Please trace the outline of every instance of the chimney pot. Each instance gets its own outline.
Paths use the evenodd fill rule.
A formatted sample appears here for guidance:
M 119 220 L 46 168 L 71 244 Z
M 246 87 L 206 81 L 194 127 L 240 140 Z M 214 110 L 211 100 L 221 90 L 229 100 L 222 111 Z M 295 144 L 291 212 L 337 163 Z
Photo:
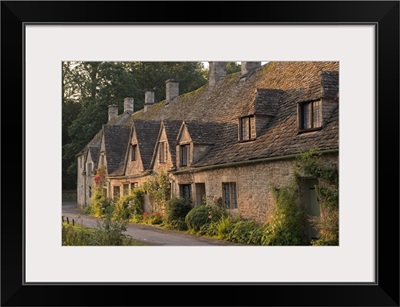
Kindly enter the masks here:
M 114 104 L 113 105 L 109 105 L 108 108 L 108 121 L 109 121 L 114 118 L 118 116 L 118 106 Z
M 242 77 L 250 74 L 254 71 L 259 68 L 261 68 L 261 62 L 241 62 L 241 75 Z
M 167 104 L 174 98 L 178 96 L 179 96 L 179 81 L 171 79 L 170 79 L 166 81 L 166 104 Z
M 214 86 L 216 83 L 224 78 L 226 74 L 226 62 L 209 62 L 209 85 Z
M 134 98 L 130 97 L 126 97 L 125 99 L 124 97 L 124 112 L 129 112 L 133 113 L 134 111 Z
M 155 100 L 154 97 L 154 90 L 147 90 L 145 91 L 145 95 L 144 112 L 145 112 L 153 105 Z

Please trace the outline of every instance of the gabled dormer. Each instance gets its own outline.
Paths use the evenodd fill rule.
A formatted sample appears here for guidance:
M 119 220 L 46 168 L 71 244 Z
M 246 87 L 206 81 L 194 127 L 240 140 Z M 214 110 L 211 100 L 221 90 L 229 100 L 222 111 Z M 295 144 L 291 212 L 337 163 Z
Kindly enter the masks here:
M 255 97 L 252 105 L 250 111 L 245 114 L 238 119 L 238 141 L 241 142 L 253 141 L 262 134 L 267 126 L 271 119 L 275 117 L 278 109 L 279 103 L 281 96 L 284 92 L 282 90 L 257 88 L 255 92 Z
M 203 158 L 217 141 L 217 137 L 218 133 L 221 128 L 221 124 L 206 122 L 184 121 L 178 133 L 176 150 L 177 156 L 177 167 L 187 167 Z
M 102 144 L 100 147 L 100 151 L 104 157 L 104 161 L 103 161 L 107 168 L 107 175 L 112 176 L 123 175 L 124 169 L 124 162 L 125 154 L 127 145 L 129 141 L 130 131 L 131 130 L 129 126 L 119 125 L 103 125 L 103 139 Z
M 320 81 L 312 84 L 299 95 L 297 106 L 297 120 L 299 133 L 311 132 L 321 130 L 327 124 L 333 113 L 338 108 L 339 94 L 339 75 L 337 71 L 322 71 L 320 77 Z
M 156 172 L 164 171 L 165 172 L 170 171 L 176 169 L 176 137 L 182 124 L 182 121 L 169 120 L 161 122 L 160 130 L 156 142 L 151 164 L 150 168 L 151 168 Z
M 155 121 L 135 120 L 132 125 L 131 130 L 128 147 L 126 150 L 125 163 L 125 175 L 137 175 L 151 168 L 151 162 L 155 145 L 160 128 L 160 121 Z

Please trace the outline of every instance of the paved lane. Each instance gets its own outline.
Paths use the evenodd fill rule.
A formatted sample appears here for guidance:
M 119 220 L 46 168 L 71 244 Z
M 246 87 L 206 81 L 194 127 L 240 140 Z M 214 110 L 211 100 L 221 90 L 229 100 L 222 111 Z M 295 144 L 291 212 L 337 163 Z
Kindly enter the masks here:
M 209 246 L 213 245 L 220 246 L 236 246 L 238 245 L 230 242 L 195 236 L 188 234 L 171 230 L 167 230 L 154 226 L 128 223 L 126 234 L 130 235 L 134 239 L 144 242 L 150 245 L 181 246 Z M 81 213 L 79 209 L 76 208 L 76 204 L 72 202 L 64 202 L 62 206 L 62 214 L 64 219 L 69 218 L 71 223 L 73 218 L 77 223 L 87 227 L 95 228 L 97 225 L 97 221 L 100 221 L 100 219 L 90 216 Z

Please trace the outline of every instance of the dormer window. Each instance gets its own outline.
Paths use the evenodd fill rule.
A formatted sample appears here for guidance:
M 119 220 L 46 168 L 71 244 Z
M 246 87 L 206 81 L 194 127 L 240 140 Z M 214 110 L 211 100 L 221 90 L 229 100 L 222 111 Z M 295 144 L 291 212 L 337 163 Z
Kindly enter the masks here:
M 299 130 L 302 131 L 316 130 L 322 128 L 322 104 L 320 100 L 316 101 L 303 102 L 299 106 Z
M 188 164 L 189 145 L 181 145 L 180 148 L 180 166 L 187 166 Z
M 137 145 L 136 144 L 132 144 L 131 147 L 131 161 L 136 161 L 136 160 Z
M 161 163 L 165 163 L 166 161 L 166 142 L 159 142 L 159 162 Z
M 255 115 L 250 115 L 252 116 L 247 116 L 239 118 L 239 141 L 246 141 L 255 140 L 256 138 Z
M 92 171 L 92 163 L 87 163 L 87 174 L 90 175 Z

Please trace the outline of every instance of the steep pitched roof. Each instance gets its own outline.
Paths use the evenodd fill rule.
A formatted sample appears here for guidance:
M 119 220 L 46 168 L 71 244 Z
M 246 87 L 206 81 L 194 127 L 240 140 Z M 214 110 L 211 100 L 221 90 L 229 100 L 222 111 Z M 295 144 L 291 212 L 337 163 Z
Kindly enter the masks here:
M 279 106 L 279 102 L 280 98 L 284 92 L 285 91 L 273 89 L 267 89 L 261 88 L 263 89 L 257 89 L 254 104 L 254 109 L 253 114 L 262 115 L 266 115 L 275 116 L 278 108 Z
M 148 169 L 152 160 L 153 152 L 157 138 L 160 128 L 160 121 L 144 120 L 134 120 L 133 125 L 136 135 L 138 141 L 140 154 L 144 169 Z
M 93 169 L 97 168 L 98 159 L 99 153 L 99 147 L 89 146 L 89 150 L 94 166 L 93 164 Z
M 211 122 L 189 121 L 184 121 L 184 125 L 185 125 L 194 144 L 200 144 L 213 145 L 217 140 L 217 136 L 220 131 L 222 125 L 218 123 Z
M 332 150 L 338 148 L 338 106 L 334 111 L 322 130 L 318 131 L 299 134 L 297 120 L 297 102 L 301 102 L 304 97 L 304 91 L 298 90 L 285 92 L 280 102 L 280 106 L 276 117 L 272 119 L 262 135 L 252 142 L 241 143 L 237 141 L 237 126 L 231 125 L 223 129 L 220 138 L 220 142 L 216 144 L 204 158 L 192 166 L 205 166 L 214 165 L 265 158 L 276 157 L 297 154 L 308 149 L 315 148 L 318 150 Z
M 217 86 L 206 85 L 193 92 L 181 95 L 175 98 L 167 105 L 163 101 L 156 103 L 149 109 L 145 112 L 141 110 L 134 113 L 132 118 L 147 120 L 177 120 L 217 122 L 229 122 L 236 123 L 238 118 L 245 115 L 254 114 L 254 104 L 257 94 L 256 89 L 290 90 L 303 89 L 309 87 L 313 82 L 320 83 L 320 73 L 325 70 L 336 71 L 339 69 L 339 62 L 270 62 L 254 73 L 245 82 L 240 77 L 240 73 L 231 74 L 226 76 Z
M 104 137 L 106 153 L 107 165 L 107 170 L 109 175 L 122 175 L 123 173 L 124 159 L 127 145 L 129 141 L 130 131 L 130 126 L 112 125 L 104 125 L 103 128 Z

